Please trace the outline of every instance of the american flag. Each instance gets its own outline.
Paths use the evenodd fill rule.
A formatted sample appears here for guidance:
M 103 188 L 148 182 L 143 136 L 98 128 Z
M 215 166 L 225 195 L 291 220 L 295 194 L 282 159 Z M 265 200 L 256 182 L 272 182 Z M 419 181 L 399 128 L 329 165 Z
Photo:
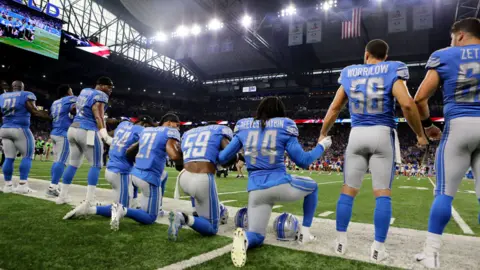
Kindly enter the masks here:
M 64 43 L 70 43 L 70 42 L 74 43 L 74 44 L 77 49 L 80 49 L 96 55 L 101 57 L 108 58 L 110 55 L 110 51 L 108 47 L 102 44 L 86 39 L 79 38 L 74 35 L 69 34 L 65 32 L 64 31 L 64 35 L 69 39 L 64 39 Z
M 345 21 L 342 21 L 342 31 L 341 38 L 344 39 L 352 38 L 361 36 L 361 17 L 362 9 L 360 8 L 354 8 L 351 12 L 347 12 L 347 17 Z

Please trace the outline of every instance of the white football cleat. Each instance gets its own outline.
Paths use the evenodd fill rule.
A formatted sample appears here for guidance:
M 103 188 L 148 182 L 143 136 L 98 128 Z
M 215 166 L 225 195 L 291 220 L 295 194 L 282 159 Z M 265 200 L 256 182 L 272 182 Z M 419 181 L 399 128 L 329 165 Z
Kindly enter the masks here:
M 440 257 L 438 252 L 433 252 L 429 253 L 423 252 L 415 255 L 415 260 L 419 263 L 430 269 L 435 269 L 440 267 L 440 262 L 439 257 Z
M 178 237 L 178 233 L 183 224 L 185 224 L 185 220 L 182 213 L 180 212 L 175 212 L 171 211 L 168 216 L 169 222 L 168 235 L 168 239 L 171 241 L 177 241 Z
M 120 220 L 126 215 L 125 211 L 122 205 L 118 203 L 113 203 L 111 207 L 111 220 L 110 225 L 112 230 L 117 231 L 118 231 L 119 227 Z
M 317 239 L 316 236 L 312 235 L 307 229 L 307 231 L 303 231 L 301 227 L 297 235 L 297 242 L 300 244 L 304 244 L 308 243 Z
M 3 188 L 3 193 L 12 193 L 13 191 L 13 184 L 9 185 L 5 185 Z
M 335 240 L 335 253 L 340 255 L 344 255 L 346 253 L 347 249 L 347 245 L 348 243 L 347 238 L 342 239 L 339 237 L 338 236 Z
M 73 217 L 79 217 L 86 216 L 88 213 L 88 209 L 89 205 L 88 202 L 84 201 L 82 202 L 72 210 L 66 214 L 63 218 L 65 220 L 70 219 Z
M 386 250 L 383 244 L 382 247 L 383 248 L 376 249 L 375 247 L 375 243 L 373 243 L 371 247 L 371 249 L 370 260 L 377 263 L 382 261 L 386 259 L 389 255 L 386 251 Z
M 241 228 L 237 228 L 234 233 L 233 239 L 233 243 L 231 253 L 231 259 L 235 267 L 242 267 L 245 265 L 247 258 L 248 241 L 246 237 L 246 232 Z
M 136 198 L 132 200 L 130 204 L 130 208 L 137 209 L 141 209 L 141 204 L 139 200 L 139 199 Z
M 46 191 L 46 197 L 49 198 L 55 198 L 59 197 L 60 193 L 60 190 L 58 189 L 52 188 L 48 188 Z
M 24 194 L 36 192 L 36 191 L 30 188 L 29 188 L 28 184 L 22 184 L 24 185 L 19 184 L 14 190 L 14 192 L 20 194 Z
M 72 202 L 72 200 L 70 196 L 64 197 L 60 196 L 55 200 L 57 201 L 55 201 L 57 205 L 68 204 Z
M 158 213 L 158 217 L 164 217 L 165 215 L 165 211 L 161 209 L 160 209 Z

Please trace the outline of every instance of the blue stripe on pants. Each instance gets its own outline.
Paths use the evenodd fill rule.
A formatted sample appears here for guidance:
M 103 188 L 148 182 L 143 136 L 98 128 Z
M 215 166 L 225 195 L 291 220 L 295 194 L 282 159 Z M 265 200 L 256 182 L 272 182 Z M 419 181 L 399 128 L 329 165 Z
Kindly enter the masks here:
M 436 160 L 435 163 L 435 167 L 437 174 L 436 184 L 435 195 L 444 194 L 445 192 L 445 168 L 444 164 L 445 160 L 444 153 L 449 133 L 449 128 L 450 124 L 448 120 L 445 124 L 444 132 L 442 138 L 438 147 Z
M 391 131 L 390 140 L 391 138 L 392 150 L 393 157 L 392 162 L 392 168 L 390 181 L 389 188 L 391 189 L 395 173 L 395 160 L 396 156 L 395 141 L 395 134 L 393 128 Z
M 31 129 L 25 128 L 22 129 L 26 139 L 26 150 L 25 157 L 29 158 L 33 158 L 34 152 L 34 140 L 33 135 L 30 130 Z
M 219 208 L 218 195 L 216 189 L 214 175 L 212 174 L 208 174 L 209 180 L 209 186 L 210 212 L 210 221 L 213 227 L 214 231 L 218 231 L 219 221 Z
M 69 143 L 67 138 L 65 137 L 63 137 L 63 146 L 61 155 L 59 161 L 60 162 L 63 164 L 66 164 L 68 159 L 69 153 Z
M 157 216 L 158 214 L 158 205 L 159 187 L 150 184 L 149 189 L 150 189 L 149 206 L 147 210 L 147 212 L 148 214 Z
M 101 162 L 101 153 L 102 149 L 101 148 L 101 144 L 97 135 L 97 132 L 95 132 L 94 148 L 93 153 L 93 167 L 101 168 L 102 167 Z

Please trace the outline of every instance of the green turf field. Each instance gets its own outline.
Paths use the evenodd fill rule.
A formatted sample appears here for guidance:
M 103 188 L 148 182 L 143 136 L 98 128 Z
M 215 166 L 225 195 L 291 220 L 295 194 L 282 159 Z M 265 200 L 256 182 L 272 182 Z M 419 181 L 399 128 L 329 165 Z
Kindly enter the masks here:
M 60 40 L 60 36 L 54 35 L 40 28 L 35 28 L 35 38 L 33 42 L 29 42 L 24 40 L 9 38 L 11 37 L 0 37 L 0 42 L 23 49 L 56 59 L 58 59 L 59 53 Z
M 429 212 L 433 197 L 433 186 L 427 178 L 406 180 L 409 179 L 402 176 L 393 182 L 392 193 L 393 214 L 394 222 L 392 226 L 426 231 Z M 454 201 L 453 206 L 476 235 L 480 236 L 480 226 L 478 222 L 479 205 L 474 191 L 475 187 L 474 182 L 470 180 L 464 180 Z M 343 181 L 343 175 L 334 174 L 330 175 L 319 175 L 315 172 L 311 177 L 319 183 L 319 201 L 316 215 L 329 211 L 336 212 L 336 204 Z M 231 172 L 227 178 L 217 178 L 217 185 L 220 201 L 231 201 L 224 204 L 228 206 L 242 207 L 247 205 L 248 196 L 246 192 L 247 180 L 235 178 L 236 172 Z M 375 203 L 371 187 L 371 175 L 366 175 L 361 191 L 355 200 L 352 218 L 352 222 L 373 223 L 373 211 Z M 51 162 L 34 161 L 30 177 L 45 180 L 50 180 Z M 281 204 L 282 206 L 273 210 L 277 212 L 288 212 L 298 215 L 302 215 L 302 202 Z M 165 193 L 165 197 L 173 197 L 176 178 L 178 172 L 171 168 L 167 168 L 169 175 Z M 79 169 L 73 183 L 81 185 L 87 185 L 88 165 L 86 163 Z M 464 234 L 460 227 L 452 220 L 446 228 L 446 233 Z M 101 188 L 110 188 L 104 177 L 104 173 L 102 169 L 99 184 Z M 335 213 L 323 218 L 335 219 Z M 309 176 L 308 171 L 303 174 L 295 172 L 300 175 Z M 19 162 L 14 162 L 17 167 Z

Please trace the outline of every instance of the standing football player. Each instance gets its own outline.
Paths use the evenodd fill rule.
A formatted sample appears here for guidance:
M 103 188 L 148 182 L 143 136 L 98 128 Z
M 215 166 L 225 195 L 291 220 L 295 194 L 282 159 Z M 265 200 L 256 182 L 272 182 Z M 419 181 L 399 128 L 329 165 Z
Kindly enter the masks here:
M 325 117 L 321 132 L 321 138 L 326 137 L 343 107 L 348 103 L 352 121 L 352 127 L 344 159 L 344 183 L 337 205 L 336 227 L 337 233 L 335 252 L 339 254 L 345 254 L 347 246 L 347 229 L 351 218 L 354 199 L 358 193 L 367 169 L 371 170 L 373 190 L 376 200 L 376 206 L 374 212 L 375 240 L 371 247 L 370 259 L 376 262 L 383 260 L 388 256 L 385 249 L 384 243 L 386 239 L 392 214 L 391 197 L 391 187 L 395 171 L 395 151 L 400 151 L 395 149 L 395 99 L 397 100 L 408 123 L 417 136 L 418 144 L 426 145 L 427 141 L 423 131 L 418 111 L 406 85 L 406 81 L 409 77 L 407 66 L 403 62 L 386 61 L 389 47 L 384 40 L 371 40 L 366 47 L 363 65 L 353 65 L 343 69 L 339 79 L 340 86 L 332 103 Z
M 139 141 L 140 135 L 143 131 L 145 127 L 150 127 L 154 126 L 152 118 L 148 116 L 141 116 L 135 124 L 129 121 L 122 121 L 115 130 L 109 153 L 110 158 L 105 171 L 105 179 L 111 184 L 113 197 L 112 201 L 126 207 L 130 207 L 133 186 L 131 185 L 130 173 L 133 166 L 133 159 L 129 159 L 126 154 L 128 148 Z M 69 219 L 73 217 L 96 214 L 107 217 L 111 217 L 111 205 L 103 206 L 91 206 L 86 200 L 74 209 L 65 215 L 63 219 Z
M 231 257 L 234 265 L 240 267 L 245 264 L 247 250 L 262 245 L 264 240 L 273 205 L 280 202 L 288 202 L 304 200 L 303 206 L 304 216 L 303 223 L 297 235 L 298 242 L 303 244 L 316 239 L 309 231 L 311 226 L 318 201 L 318 185 L 313 179 L 306 177 L 298 177 L 287 174 L 284 162 L 284 156 L 285 150 L 293 162 L 303 168 L 307 168 L 314 161 L 320 157 L 331 144 L 331 138 L 329 137 L 319 140 L 315 148 L 309 152 L 305 152 L 298 140 L 298 129 L 294 121 L 286 117 L 285 107 L 282 101 L 277 97 L 267 97 L 262 100 L 258 106 L 255 118 L 247 118 L 239 120 L 235 127 L 235 136 L 227 147 L 219 153 L 218 159 L 221 164 L 227 163 L 243 148 L 244 150 L 248 174 L 248 230 L 237 228 L 234 235 Z
M 466 18 L 455 23 L 451 29 L 451 47 L 436 51 L 431 55 L 426 67 L 428 71 L 415 97 L 425 131 L 428 137 L 434 140 L 441 138 L 436 154 L 435 169 L 437 173 L 436 179 L 435 198 L 431 208 L 428 225 L 428 231 L 423 253 L 416 255 L 416 260 L 425 266 L 431 268 L 440 268 L 439 254 L 441 245 L 441 236 L 451 217 L 451 208 L 453 199 L 467 169 L 471 166 L 476 179 L 477 198 L 480 197 L 480 139 L 480 20 L 476 18 Z M 428 100 L 441 85 L 443 90 L 445 126 L 442 136 L 440 129 L 433 125 L 429 111 Z
M 68 191 L 78 168 L 81 164 L 84 157 L 85 156 L 91 166 L 87 178 L 88 182 L 86 199 L 89 203 L 94 204 L 96 184 L 97 185 L 101 168 L 103 145 L 102 138 L 107 144 L 111 144 L 112 139 L 107 132 L 104 120 L 104 114 L 106 110 L 109 96 L 113 88 L 113 83 L 111 79 L 107 77 L 101 77 L 97 80 L 95 89 L 89 88 L 83 89 L 78 97 L 75 105 L 77 112 L 72 124 L 68 130 L 67 135 L 70 149 L 69 164 L 63 175 L 63 185 L 59 196 L 57 199 L 57 204 L 64 204 L 70 202 Z
M 179 143 L 180 141 L 180 134 L 178 130 L 180 125 L 179 119 L 177 115 L 169 113 L 163 116 L 160 122 L 160 127 L 146 127 L 139 136 L 139 141 L 128 148 L 126 154 L 130 157 L 135 156 L 135 164 L 130 174 L 131 180 L 141 191 L 141 209 L 133 209 L 118 203 L 111 204 L 111 230 L 118 230 L 120 221 L 124 216 L 143 224 L 152 224 L 156 221 L 159 211 L 159 205 L 161 205 L 162 195 L 160 190 L 162 174 L 165 168 L 167 154 L 176 164 L 177 170 L 183 169 L 182 155 Z
M 55 159 L 51 169 L 51 183 L 46 192 L 47 197 L 58 197 L 59 195 L 58 183 L 63 174 L 69 154 L 70 154 L 69 145 L 67 137 L 67 131 L 73 121 L 73 117 L 76 113 L 75 104 L 77 99 L 73 94 L 73 92 L 69 85 L 62 85 L 58 87 L 57 91 L 60 98 L 53 102 L 50 110 L 50 114 L 52 118 L 52 129 L 50 136 L 53 142 L 53 148 Z
M 184 165 L 184 169 L 179 175 L 177 179 L 182 190 L 194 199 L 195 207 L 198 217 L 190 216 L 181 212 L 170 212 L 169 215 L 170 226 L 168 231 L 169 239 L 177 241 L 178 231 L 183 225 L 187 225 L 202 235 L 207 236 L 215 235 L 217 233 L 220 220 L 220 209 L 215 180 L 216 166 L 218 153 L 227 146 L 232 138 L 232 131 L 228 126 L 218 125 L 216 124 L 192 129 L 184 133 L 182 137 L 182 148 Z
M 2 168 L 5 181 L 5 185 L 3 189 L 4 194 L 13 192 L 12 176 L 14 168 L 14 161 L 18 151 L 21 154 L 22 158 L 19 168 L 20 180 L 19 184 L 15 190 L 18 193 L 27 193 L 31 191 L 28 186 L 27 181 L 34 155 L 34 145 L 35 141 L 32 133 L 29 128 L 31 115 L 47 120 L 51 120 L 47 113 L 38 109 L 35 104 L 36 96 L 32 93 L 24 90 L 24 84 L 20 81 L 14 81 L 12 84 L 12 90 L 9 89 L 4 93 L 0 95 L 0 100 L 1 112 L 3 116 L 3 123 L 0 129 L 0 137 L 2 141 L 3 148 L 6 158 Z

